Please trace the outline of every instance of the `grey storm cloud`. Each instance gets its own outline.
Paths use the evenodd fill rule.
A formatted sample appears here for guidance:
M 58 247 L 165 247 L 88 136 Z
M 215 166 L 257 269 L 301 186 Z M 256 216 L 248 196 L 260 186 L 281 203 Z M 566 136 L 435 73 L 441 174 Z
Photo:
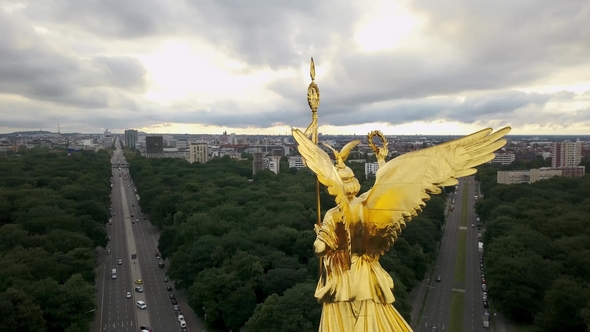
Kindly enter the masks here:
M 188 104 L 181 107 L 155 105 L 143 97 L 148 85 L 148 72 L 134 55 L 163 40 L 206 41 L 226 56 L 246 64 L 244 71 L 298 69 L 307 66 L 310 56 L 315 56 L 317 68 L 329 63 L 329 72 L 318 81 L 322 96 L 319 122 L 339 126 L 376 122 L 399 124 L 411 122 L 444 120 L 471 123 L 502 120 L 506 123 L 548 125 L 559 122 L 563 125 L 588 122 L 588 107 L 565 111 L 556 108 L 555 104 L 584 100 L 590 104 L 590 91 L 580 95 L 567 91 L 547 93 L 524 93 L 528 86 L 549 85 L 560 75 L 574 75 L 578 81 L 587 81 L 590 53 L 590 2 L 583 0 L 495 2 L 416 0 L 407 5 L 422 18 L 421 34 L 429 45 L 421 51 L 399 48 L 370 52 L 359 51 L 353 37 L 371 2 L 343 1 L 177 0 L 164 2 L 157 0 L 74 0 L 68 1 L 29 1 L 23 8 L 13 11 L 0 9 L 0 96 L 21 96 L 23 100 L 0 104 L 0 127 L 41 127 L 43 121 L 50 123 L 66 118 L 73 123 L 90 128 L 119 128 L 154 125 L 167 122 L 204 124 L 237 128 L 267 128 L 279 123 L 300 127 L 307 126 L 310 117 L 305 98 L 306 87 L 298 75 L 276 77 L 265 88 L 280 97 L 276 104 L 262 109 L 244 104 L 230 95 L 223 100 L 216 100 L 206 109 Z M 55 44 L 51 37 L 35 32 L 34 26 L 42 26 L 73 42 L 68 45 Z M 390 38 L 387 30 L 374 38 Z M 6 4 L 15 5 L 20 2 L 7 0 Z

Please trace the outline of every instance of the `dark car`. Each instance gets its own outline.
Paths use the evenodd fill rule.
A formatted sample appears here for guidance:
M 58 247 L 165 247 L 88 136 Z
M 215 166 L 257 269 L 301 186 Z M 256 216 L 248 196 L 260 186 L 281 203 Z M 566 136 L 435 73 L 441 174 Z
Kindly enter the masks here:
M 169 282 L 169 278 L 168 277 L 164 277 L 163 281 L 165 282 Z
M 175 298 L 174 294 L 169 294 L 169 298 L 171 299 L 175 299 Z
M 164 268 L 165 267 L 165 263 L 160 261 L 158 264 L 159 268 Z
M 172 291 L 172 287 L 170 286 L 168 286 L 166 287 L 167 291 Z
M 178 303 L 176 299 L 171 299 L 171 303 L 174 305 L 177 305 Z
M 439 276 L 436 278 L 436 282 L 441 282 L 441 276 Z
M 484 308 L 488 308 L 489 306 L 487 301 L 483 301 L 483 306 Z

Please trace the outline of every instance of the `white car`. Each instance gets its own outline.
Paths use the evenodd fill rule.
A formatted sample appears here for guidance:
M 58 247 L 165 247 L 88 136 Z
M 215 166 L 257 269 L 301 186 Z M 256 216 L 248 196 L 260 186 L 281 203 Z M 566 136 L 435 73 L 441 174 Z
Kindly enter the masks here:
M 182 328 L 186 327 L 186 323 L 183 319 L 181 322 L 180 320 L 180 325 Z
M 145 302 L 140 300 L 141 301 L 137 301 L 137 307 L 143 310 L 147 309 L 147 306 Z
M 184 321 L 184 317 L 181 313 L 179 316 L 178 314 L 178 320 L 180 321 Z
M 132 295 L 131 292 L 127 292 L 126 294 L 126 298 L 129 299 L 133 296 Z
M 118 261 L 118 265 L 122 265 L 123 263 L 122 259 L 119 259 Z

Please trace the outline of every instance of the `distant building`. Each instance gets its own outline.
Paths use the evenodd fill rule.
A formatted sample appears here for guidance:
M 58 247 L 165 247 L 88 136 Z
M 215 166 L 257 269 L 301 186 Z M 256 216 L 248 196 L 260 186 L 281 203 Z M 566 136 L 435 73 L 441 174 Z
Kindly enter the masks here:
M 204 142 L 195 142 L 197 143 L 192 143 L 190 144 L 189 153 L 189 162 L 191 163 L 198 162 L 202 164 L 206 163 L 209 159 L 209 155 L 208 144 Z
M 285 151 L 284 148 L 280 148 L 282 149 L 272 149 L 271 153 L 273 157 L 274 156 L 280 156 L 278 157 L 284 156 Z
M 288 160 L 289 168 L 294 168 L 301 169 L 306 167 L 301 156 L 291 156 L 293 157 L 288 157 Z
M 578 140 L 575 142 L 568 141 L 560 142 L 552 142 L 552 168 L 565 167 L 571 167 L 578 166 L 581 160 L 582 156 L 582 142 Z
M 177 148 L 163 148 L 163 157 L 166 158 L 178 158 L 188 160 L 189 156 L 189 152 L 186 150 L 180 150 Z
M 263 153 L 261 152 L 255 152 L 253 155 L 253 175 L 254 175 L 263 170 L 263 165 L 264 167 L 263 160 Z
M 374 162 L 376 163 L 365 163 L 365 175 L 367 179 L 370 175 L 372 175 L 374 176 L 377 172 L 379 168 L 379 167 L 378 163 Z
M 161 136 L 146 136 L 146 157 L 149 158 L 160 158 L 164 157 L 163 148 L 163 137 Z
M 125 130 L 124 134 L 125 140 L 125 146 L 131 149 L 135 149 L 136 144 L 138 140 L 138 132 L 137 130 L 129 129 L 130 130 Z
M 187 139 L 180 139 L 176 140 L 176 148 L 181 149 L 188 149 L 189 147 L 189 143 Z
M 534 182 L 551 178 L 555 176 L 574 177 L 583 177 L 585 174 L 585 166 L 577 166 L 575 167 L 569 167 L 551 168 L 547 167 L 536 169 L 513 171 L 497 171 L 497 183 L 502 184 L 534 183 Z
M 519 152 L 514 154 L 515 156 L 515 161 L 532 161 L 536 159 L 538 154 L 532 151 L 527 151 L 529 152 Z M 496 157 L 498 154 L 499 153 L 496 153 Z
M 495 158 L 490 161 L 490 163 L 500 164 L 504 165 L 508 165 L 515 161 L 515 154 L 511 153 L 495 153 Z
M 264 168 L 269 170 L 276 174 L 280 173 L 280 163 L 281 157 L 275 156 L 271 156 L 264 159 Z

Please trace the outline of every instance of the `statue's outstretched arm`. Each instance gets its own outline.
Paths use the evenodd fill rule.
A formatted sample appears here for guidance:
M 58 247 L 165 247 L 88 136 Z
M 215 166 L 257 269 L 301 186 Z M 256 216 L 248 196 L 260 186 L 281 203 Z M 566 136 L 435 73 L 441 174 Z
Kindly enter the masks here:
M 332 219 L 332 213 L 328 212 L 324 217 L 324 220 L 320 226 L 316 224 L 314 227 L 314 229 L 317 235 L 316 239 L 314 242 L 314 251 L 317 256 L 321 257 L 327 254 L 329 250 L 335 250 L 337 246 L 337 237 Z

